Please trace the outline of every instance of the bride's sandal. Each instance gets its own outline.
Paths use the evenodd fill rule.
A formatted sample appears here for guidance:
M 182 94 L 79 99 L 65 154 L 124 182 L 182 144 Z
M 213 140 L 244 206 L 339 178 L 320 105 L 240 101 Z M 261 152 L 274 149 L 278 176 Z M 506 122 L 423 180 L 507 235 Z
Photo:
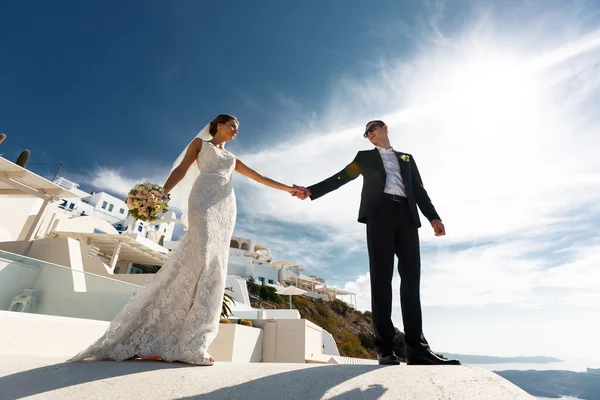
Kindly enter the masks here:
M 208 355 L 207 356 L 203 356 L 198 359 L 197 359 L 190 363 L 192 364 L 202 366 L 213 366 L 215 361 L 212 356 Z
M 190 360 L 185 361 L 181 360 L 180 362 L 191 365 L 202 366 L 213 366 L 215 361 L 213 357 L 207 354 L 206 355 L 200 356 Z

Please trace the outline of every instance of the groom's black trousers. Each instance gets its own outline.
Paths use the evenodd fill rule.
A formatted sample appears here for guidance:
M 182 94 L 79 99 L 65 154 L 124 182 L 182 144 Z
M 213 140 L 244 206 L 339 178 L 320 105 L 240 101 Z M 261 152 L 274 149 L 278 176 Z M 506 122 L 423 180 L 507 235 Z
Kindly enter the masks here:
M 409 351 L 429 348 L 422 331 L 422 317 L 420 297 L 420 255 L 418 229 L 411 215 L 406 198 L 384 194 L 376 213 L 367 220 L 367 238 L 370 268 L 370 273 L 373 323 L 375 336 L 375 342 L 379 352 L 390 353 L 393 349 L 393 341 L 395 332 L 391 317 L 392 307 L 392 280 L 394 272 L 394 254 L 399 258 L 398 269 L 401 278 L 400 295 L 402 315 L 405 334 L 405 341 Z

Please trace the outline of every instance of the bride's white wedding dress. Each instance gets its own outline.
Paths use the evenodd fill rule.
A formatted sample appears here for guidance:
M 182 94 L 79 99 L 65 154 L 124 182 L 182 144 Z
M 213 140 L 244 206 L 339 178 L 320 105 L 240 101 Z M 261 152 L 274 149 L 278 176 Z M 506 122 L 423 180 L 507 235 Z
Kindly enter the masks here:
M 236 220 L 236 201 L 231 178 L 235 167 L 236 157 L 227 151 L 219 149 L 210 142 L 204 142 L 197 161 L 201 173 L 194 183 L 188 202 L 189 227 L 179 247 L 172 252 L 169 259 L 156 275 L 149 285 L 134 296 L 113 320 L 104 335 L 89 347 L 70 360 L 109 359 L 120 361 L 136 356 L 158 356 L 167 361 L 178 361 L 196 364 L 208 363 L 210 356 L 206 351 L 217 333 L 225 286 L 230 242 Z

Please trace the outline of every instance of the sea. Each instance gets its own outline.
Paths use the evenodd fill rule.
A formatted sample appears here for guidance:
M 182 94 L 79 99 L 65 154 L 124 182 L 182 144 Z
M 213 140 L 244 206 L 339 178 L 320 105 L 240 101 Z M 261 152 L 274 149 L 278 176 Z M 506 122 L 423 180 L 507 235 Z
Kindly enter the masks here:
M 469 364 L 471 365 L 481 367 L 493 371 L 516 370 L 563 370 L 577 372 L 586 372 L 588 367 L 594 368 L 599 366 L 588 362 L 576 361 L 570 362 L 566 361 L 564 362 L 558 362 L 542 364 L 540 363 L 509 363 L 487 364 Z
M 574 361 L 557 362 L 544 364 L 532 363 L 510 363 L 488 364 L 467 364 L 487 369 L 493 371 L 516 370 L 541 370 L 539 371 L 548 370 L 563 370 L 577 372 L 586 372 L 588 367 L 593 368 L 599 368 L 600 366 L 598 362 L 587 361 L 583 360 L 576 360 Z M 563 396 L 559 400 L 582 400 L 578 398 L 567 396 Z M 557 400 L 556 398 L 552 399 L 544 397 L 533 397 L 537 400 Z
M 582 399 L 574 397 L 566 396 L 562 396 L 564 397 L 560 397 L 558 400 L 582 400 Z M 534 396 L 534 399 L 539 400 L 557 400 L 556 398 L 537 397 Z

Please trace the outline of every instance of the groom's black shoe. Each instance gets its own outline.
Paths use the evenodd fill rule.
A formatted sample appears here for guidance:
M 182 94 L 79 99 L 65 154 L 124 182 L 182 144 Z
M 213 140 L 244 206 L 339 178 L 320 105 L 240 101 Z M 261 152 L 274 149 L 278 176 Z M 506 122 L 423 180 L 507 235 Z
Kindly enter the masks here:
M 392 351 L 391 352 L 381 353 L 378 354 L 378 364 L 381 365 L 399 365 L 400 361 L 396 354 Z
M 410 365 L 461 365 L 460 361 L 456 360 L 449 360 L 441 358 L 427 349 L 415 351 L 410 352 L 407 364 Z

